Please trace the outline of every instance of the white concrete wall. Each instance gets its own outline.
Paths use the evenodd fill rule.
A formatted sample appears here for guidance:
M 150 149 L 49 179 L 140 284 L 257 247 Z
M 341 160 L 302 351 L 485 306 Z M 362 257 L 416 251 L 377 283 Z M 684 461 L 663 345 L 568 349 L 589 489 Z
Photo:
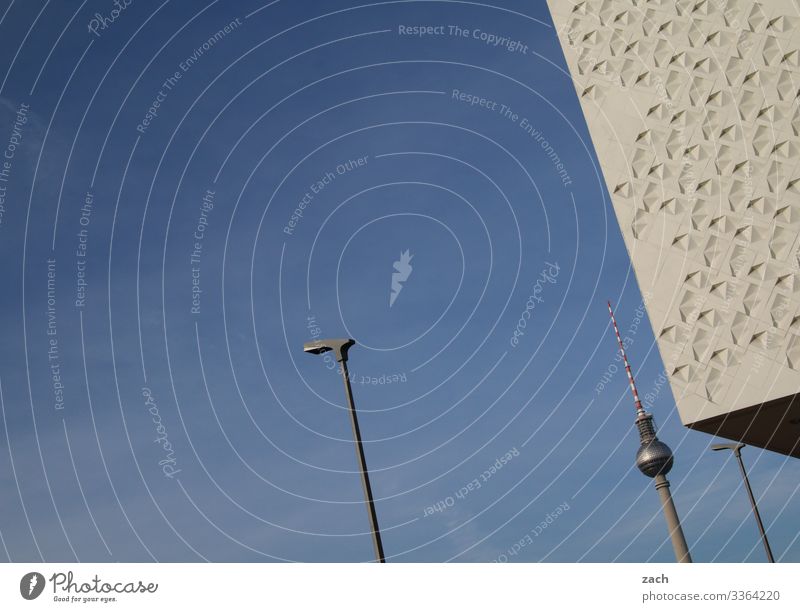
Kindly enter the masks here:
M 687 424 L 800 391 L 800 273 L 798 235 L 800 231 L 800 112 L 797 95 L 800 85 L 800 15 L 792 0 L 588 0 L 547 0 L 574 81 L 641 290 L 649 294 L 648 311 L 683 422 Z

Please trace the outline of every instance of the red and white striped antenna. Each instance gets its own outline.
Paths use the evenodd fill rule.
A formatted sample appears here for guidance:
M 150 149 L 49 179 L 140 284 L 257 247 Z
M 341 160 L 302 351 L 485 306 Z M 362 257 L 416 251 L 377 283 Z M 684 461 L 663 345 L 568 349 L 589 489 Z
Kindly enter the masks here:
M 608 301 L 608 308 L 614 330 L 620 349 L 622 355 L 632 394 L 634 399 L 637 416 L 644 416 L 645 414 L 642 404 L 639 398 L 631 368 L 628 362 L 623 343 L 619 332 L 610 301 Z

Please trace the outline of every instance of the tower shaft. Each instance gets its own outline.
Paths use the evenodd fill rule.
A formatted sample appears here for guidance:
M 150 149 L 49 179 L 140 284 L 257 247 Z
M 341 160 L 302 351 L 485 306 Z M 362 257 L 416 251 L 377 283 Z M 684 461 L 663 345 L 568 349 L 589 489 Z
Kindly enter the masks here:
M 671 495 L 669 482 L 663 474 L 658 474 L 655 478 L 655 487 L 659 494 L 663 511 L 671 539 L 676 561 L 680 563 L 692 563 L 691 557 L 674 503 Z

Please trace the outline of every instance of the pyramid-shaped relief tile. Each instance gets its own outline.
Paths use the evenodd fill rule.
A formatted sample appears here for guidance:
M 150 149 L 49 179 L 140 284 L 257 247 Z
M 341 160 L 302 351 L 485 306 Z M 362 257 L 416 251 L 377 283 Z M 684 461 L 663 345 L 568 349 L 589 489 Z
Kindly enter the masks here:
M 757 112 L 756 121 L 762 124 L 770 125 L 776 128 L 783 127 L 775 124 L 777 123 L 785 121 L 791 117 L 791 106 L 787 103 L 772 103 L 766 104 Z
M 624 181 L 619 183 L 614 187 L 613 194 L 618 197 L 626 199 L 630 199 L 633 195 L 633 189 L 631 183 L 628 181 Z
M 784 192 L 788 179 L 788 170 L 791 166 L 791 162 L 786 163 L 775 159 L 770 162 L 765 176 L 770 194 L 780 194 Z
M 580 76 L 585 76 L 591 73 L 593 67 L 596 61 L 596 57 L 591 50 L 586 49 L 581 52 L 578 58 L 577 65 L 577 71 Z
M 708 368 L 705 374 L 704 385 L 703 384 L 706 397 L 709 401 L 716 402 L 721 400 L 725 390 L 722 384 L 722 379 L 723 377 L 721 371 L 714 368 Z
M 735 31 L 721 29 L 717 29 L 709 34 L 704 42 L 703 46 L 714 49 L 719 52 L 736 44 L 738 37 Z
M 708 271 L 702 269 L 698 269 L 685 275 L 684 282 L 685 286 L 701 290 L 707 287 L 709 280 L 709 275 Z
M 645 233 L 652 221 L 652 215 L 643 209 L 639 209 L 635 212 L 633 220 L 631 223 L 631 231 L 634 238 L 640 239 L 644 238 Z
M 684 89 L 690 82 L 690 77 L 685 71 L 676 69 L 668 70 L 668 73 L 663 85 L 664 92 L 668 99 L 673 102 L 679 99 L 683 93 Z
M 700 133 L 696 132 L 694 134 L 695 139 L 702 138 L 714 145 L 718 144 L 717 140 L 717 136 L 729 120 L 730 113 L 728 109 L 720 109 L 703 107 L 703 115 L 701 125 L 702 129 Z
M 655 38 L 656 42 L 652 54 L 654 68 L 664 68 L 668 66 L 675 52 L 675 43 L 664 38 Z M 652 36 L 648 33 L 645 33 L 645 36 Z
M 793 160 L 797 158 L 800 148 L 794 141 L 787 139 L 775 143 L 772 150 L 772 154 L 778 159 L 783 160 Z
M 744 177 L 743 179 L 733 178 L 730 183 L 727 200 L 731 211 L 738 213 L 745 213 L 747 205 L 753 198 L 754 191 L 751 177 Z
M 604 80 L 625 83 L 621 81 L 622 65 L 622 60 L 615 59 L 603 59 L 595 62 L 591 69 L 592 76 Z
M 726 321 L 726 318 L 723 311 L 717 308 L 709 308 L 707 307 L 700 310 L 697 322 L 703 326 L 711 328 L 723 327 Z
M 711 235 L 706 240 L 705 247 L 703 251 L 703 259 L 707 266 L 716 269 L 718 269 L 721 262 L 727 253 L 730 246 L 730 241 L 724 239 L 718 236 Z
M 715 7 L 712 2 L 708 2 L 707 0 L 698 0 L 700 1 L 691 2 L 677 3 L 676 8 L 680 14 L 690 13 L 693 18 L 699 18 L 706 17 L 715 13 Z
M 731 250 L 728 261 L 728 271 L 733 277 L 738 278 L 744 277 L 749 271 L 752 265 L 755 256 L 752 250 L 746 244 L 734 244 Z
M 787 195 L 795 195 L 800 196 L 800 178 L 791 178 L 787 183 L 786 189 Z
M 598 105 L 602 103 L 606 96 L 606 90 L 598 84 L 594 82 L 588 85 L 582 90 L 580 95 L 582 99 L 593 102 Z
M 703 304 L 703 297 L 701 292 L 684 289 L 680 299 L 678 310 L 681 322 L 686 324 L 693 325 L 696 321 Z
M 800 18 L 794 16 L 781 15 L 769 20 L 766 29 L 767 32 L 773 32 L 782 34 L 791 33 L 798 30 L 800 27 Z
M 800 336 L 792 334 L 786 348 L 784 362 L 787 366 L 796 371 L 800 371 Z
M 764 40 L 763 36 L 747 30 L 740 32 L 735 47 L 735 54 L 743 61 L 757 65 L 763 65 L 763 59 L 761 56 L 761 52 Z
M 684 254 L 692 262 L 705 264 L 702 251 L 703 241 L 701 237 L 689 232 L 681 232 L 674 237 L 672 241 L 672 247 L 677 251 Z
M 797 238 L 797 229 L 778 226 L 772 227 L 772 233 L 769 244 L 770 253 L 772 257 L 778 260 L 784 260 L 788 258 L 791 249 Z
M 752 150 L 755 155 L 761 157 L 767 156 L 772 150 L 774 146 L 775 132 L 770 126 L 762 125 L 758 125 L 752 140 Z
M 724 75 L 728 86 L 733 87 L 740 86 L 745 75 L 748 67 L 747 61 L 737 55 L 727 59 L 724 70 Z
M 776 89 L 779 97 L 782 101 L 791 102 L 796 99 L 800 90 L 800 80 L 797 73 L 784 67 L 780 71 L 778 76 Z
M 782 338 L 781 334 L 772 328 L 764 327 L 759 327 L 752 335 L 749 342 L 749 348 L 765 354 L 769 354 L 777 348 Z
M 608 0 L 603 0 L 600 2 L 594 1 L 596 2 L 592 2 L 589 11 L 594 15 L 598 17 L 601 24 L 608 26 L 608 22 L 609 20 L 617 10 L 615 6 L 615 3 Z
M 630 165 L 634 178 L 642 178 L 646 176 L 652 166 L 655 155 L 652 148 L 637 147 L 630 160 Z
M 722 176 L 730 176 L 732 173 L 740 158 L 740 154 L 735 147 L 724 144 L 719 144 L 715 162 L 715 166 L 718 174 Z
M 705 103 L 708 106 L 713 109 L 721 109 L 726 108 L 735 103 L 733 95 L 727 90 L 714 89 L 709 95 Z
M 730 327 L 729 326 L 730 339 L 736 346 L 745 346 L 752 334 L 750 329 L 752 325 L 749 315 L 737 311 L 732 317 Z
M 751 214 L 756 214 L 768 217 L 773 217 L 777 209 L 777 202 L 775 198 L 764 196 L 751 199 L 746 206 L 746 210 Z
M 622 52 L 625 57 L 639 61 L 641 65 L 645 66 L 649 64 L 649 59 L 652 54 L 655 47 L 656 41 L 652 39 L 646 38 L 641 34 L 629 40 L 625 46 Z
M 621 57 L 626 47 L 629 36 L 624 30 L 614 29 L 608 42 L 607 49 L 612 57 Z
M 761 32 L 765 31 L 768 21 L 766 14 L 762 7 L 762 3 L 756 2 L 753 4 L 747 19 L 747 24 L 751 32 Z
M 655 212 L 659 210 L 661 201 L 665 196 L 663 188 L 658 182 L 646 180 L 642 182 L 641 190 L 636 191 L 643 207 L 650 212 Z
M 752 222 L 748 223 L 744 223 L 735 229 L 733 238 L 734 242 L 741 244 L 743 243 L 751 247 L 757 247 L 765 243 L 769 238 L 769 228 Z
M 690 25 L 687 34 L 689 45 L 694 48 L 701 49 L 706 45 L 709 35 L 708 28 L 704 28 L 704 23 L 697 21 L 693 21 Z
M 794 301 L 800 303 L 800 272 L 793 270 L 785 270 L 777 276 L 775 283 L 775 288 L 776 292 L 787 296 Z
M 743 143 L 742 132 L 741 128 L 737 123 L 726 125 L 720 128 L 718 135 L 718 139 L 721 143 L 725 143 L 734 150 Z
M 783 55 L 781 63 L 784 68 L 788 68 L 796 71 L 800 66 L 800 52 L 796 48 L 792 48 Z
M 698 184 L 698 170 L 688 163 L 683 166 L 678 182 L 680 193 L 688 197 L 693 204 L 692 208 L 693 220 L 696 220 L 695 214 L 702 218 L 702 229 L 706 229 L 707 223 L 712 215 L 718 212 L 714 202 L 710 199 L 705 197 L 697 190 Z M 699 229 L 701 225 L 696 225 L 694 229 Z
M 796 106 L 790 121 L 791 133 L 794 137 L 800 136 L 800 109 L 799 111 Z
M 782 63 L 787 52 L 786 41 L 780 39 L 774 36 L 769 35 L 765 36 L 761 52 L 761 57 L 765 66 L 776 67 Z
M 652 120 L 655 122 L 661 122 L 666 120 L 670 115 L 669 105 L 663 102 L 658 103 L 650 107 L 647 113 L 647 118 Z
M 595 28 L 588 27 L 584 32 L 577 43 L 583 50 L 595 50 L 599 47 L 602 47 L 608 38 L 609 34 L 605 31 Z
M 709 228 L 711 222 L 719 211 L 713 202 L 703 199 L 695 198 L 691 210 L 691 221 L 692 229 L 704 232 Z
M 683 132 L 688 140 L 695 128 L 703 122 L 706 114 L 704 110 L 695 108 L 685 108 L 674 111 L 669 121 L 670 130 Z
M 656 78 L 652 72 L 648 70 L 642 70 L 640 66 L 637 65 L 637 72 L 636 76 L 633 80 L 632 86 L 638 89 L 649 91 L 657 84 Z M 636 64 L 636 60 L 629 60 L 635 64 Z
M 694 380 L 694 376 L 698 368 L 688 363 L 683 363 L 676 366 L 673 370 L 671 374 L 673 377 L 685 383 L 688 383 Z
M 619 79 L 621 84 L 626 87 L 633 87 L 642 84 L 642 80 L 646 80 L 647 73 L 646 70 L 643 77 L 641 63 L 634 59 L 624 59 L 620 61 L 619 68 Z
M 591 4 L 589 0 L 582 0 L 574 3 L 572 10 L 572 14 L 582 15 L 586 15 L 589 10 L 590 4 Z
M 735 216 L 729 213 L 721 213 L 716 211 L 709 224 L 708 231 L 727 237 L 732 237 L 737 227 L 737 220 Z
M 740 119 L 745 122 L 752 122 L 757 116 L 758 112 L 764 103 L 764 96 L 762 92 L 743 89 L 736 94 L 736 100 Z
M 752 278 L 748 278 L 748 283 L 741 283 L 744 288 L 744 292 L 741 299 L 741 305 L 745 314 L 749 316 L 756 316 L 760 303 L 759 296 L 764 293 L 763 285 L 752 282 Z M 751 267 L 752 271 L 756 267 Z
M 665 149 L 667 154 L 668 160 L 680 160 L 691 137 L 691 132 L 680 126 L 668 130 L 670 131 L 665 144 Z
M 740 363 L 740 352 L 733 346 L 723 346 L 714 350 L 711 355 L 709 362 L 709 364 L 719 368 L 726 369 L 734 367 Z
M 695 62 L 695 54 L 690 51 L 684 50 L 676 51 L 670 59 L 668 63 L 669 67 L 678 69 L 677 71 L 683 74 L 689 69 L 692 68 Z
M 791 319 L 788 330 L 790 334 L 800 334 L 800 314 L 795 314 Z
M 776 211 L 774 217 L 776 222 L 790 226 L 796 235 L 797 231 L 797 226 L 800 226 L 800 205 L 796 204 L 788 204 L 784 199 L 784 205 L 779 206 Z
M 694 76 L 690 82 L 689 93 L 689 100 L 692 104 L 697 105 L 703 104 L 704 101 L 708 99 L 708 95 L 714 85 L 714 79 L 698 76 Z
M 671 215 L 681 217 L 685 215 L 688 210 L 690 210 L 690 205 L 686 198 L 680 197 L 670 197 L 660 203 L 659 207 L 659 211 Z
M 734 167 L 733 176 L 736 178 L 746 182 L 748 181 L 752 182 L 754 178 L 760 174 L 763 168 L 764 162 L 758 159 L 748 155 L 747 159 L 743 160 Z M 751 140 L 754 133 L 754 129 L 751 133 Z
M 771 303 L 769 307 L 770 318 L 774 327 L 784 330 L 788 329 L 790 323 L 797 308 L 797 304 L 785 295 L 780 293 L 774 293 L 771 299 Z
M 659 339 L 669 343 L 682 346 L 687 340 L 689 336 L 687 328 L 679 324 L 671 324 L 662 329 L 659 335 Z
M 729 280 L 717 280 L 710 284 L 709 294 L 726 302 L 730 301 L 733 297 L 735 293 L 735 289 L 732 282 Z
M 778 276 L 778 269 L 769 259 L 765 257 L 756 249 L 757 257 L 755 262 L 750 268 L 747 277 L 750 281 L 763 285 L 770 281 L 775 281 Z

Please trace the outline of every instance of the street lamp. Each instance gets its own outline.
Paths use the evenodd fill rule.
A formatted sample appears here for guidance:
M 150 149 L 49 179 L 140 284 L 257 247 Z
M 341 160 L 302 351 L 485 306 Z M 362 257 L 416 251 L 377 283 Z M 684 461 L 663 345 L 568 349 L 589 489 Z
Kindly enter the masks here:
M 774 559 L 767 537 L 758 509 L 741 456 L 741 451 L 746 445 L 742 443 L 736 443 L 734 444 L 717 444 L 711 446 L 711 450 L 715 451 L 726 450 L 732 450 L 737 459 L 748 496 L 751 504 L 752 510 L 756 520 L 769 563 L 775 563 Z
M 361 480 L 367 505 L 376 559 L 379 563 L 385 563 L 385 559 L 371 487 L 357 417 L 347 365 L 348 350 L 356 343 L 353 339 L 325 339 L 304 343 L 304 352 L 319 355 L 333 350 L 337 362 L 341 364 L 340 368 L 344 381 L 354 439 L 356 443 Z

